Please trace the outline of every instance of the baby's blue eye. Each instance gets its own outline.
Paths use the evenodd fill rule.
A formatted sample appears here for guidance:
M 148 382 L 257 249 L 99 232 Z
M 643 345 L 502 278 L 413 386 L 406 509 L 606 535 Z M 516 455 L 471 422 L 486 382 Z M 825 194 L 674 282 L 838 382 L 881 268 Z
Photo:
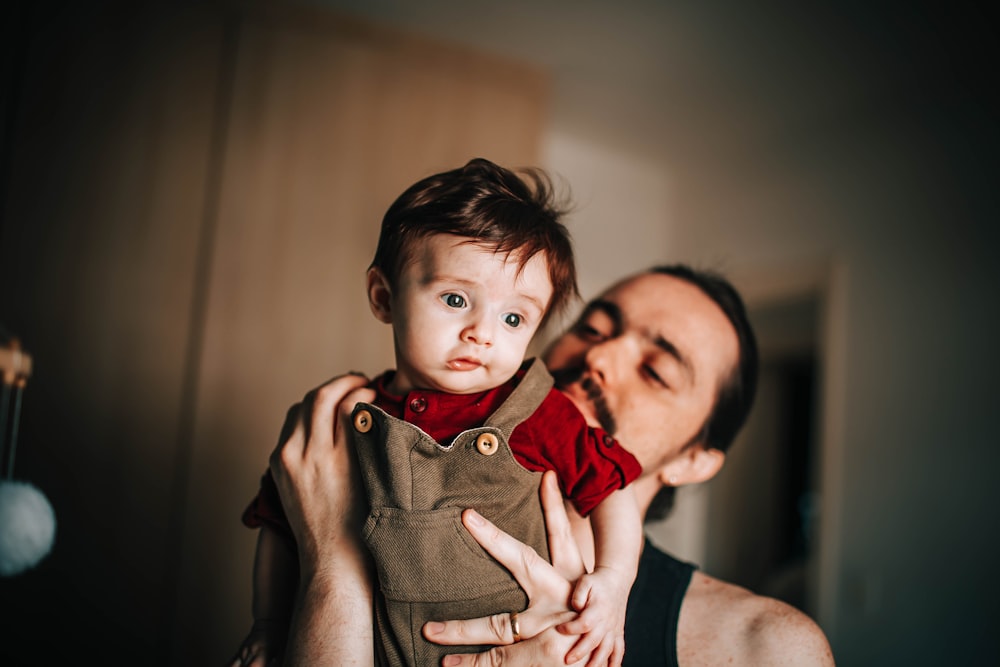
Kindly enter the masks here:
M 466 304 L 465 299 L 460 295 L 452 293 L 442 295 L 442 299 L 450 308 L 463 308 Z
M 518 327 L 521 323 L 521 316 L 516 314 L 510 313 L 504 316 L 504 322 L 509 326 L 514 328 Z

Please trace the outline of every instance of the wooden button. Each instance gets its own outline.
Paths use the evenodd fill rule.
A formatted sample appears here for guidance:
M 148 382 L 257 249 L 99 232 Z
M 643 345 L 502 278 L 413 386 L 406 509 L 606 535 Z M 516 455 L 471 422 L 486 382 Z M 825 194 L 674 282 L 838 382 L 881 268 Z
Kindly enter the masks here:
M 491 456 L 497 452 L 499 448 L 499 442 L 497 436 L 491 433 L 481 433 L 476 440 L 476 447 L 480 453 L 487 456 Z
M 373 423 L 372 417 L 369 411 L 364 409 L 361 409 L 356 412 L 353 418 L 354 428 L 361 433 L 366 433 L 371 430 Z

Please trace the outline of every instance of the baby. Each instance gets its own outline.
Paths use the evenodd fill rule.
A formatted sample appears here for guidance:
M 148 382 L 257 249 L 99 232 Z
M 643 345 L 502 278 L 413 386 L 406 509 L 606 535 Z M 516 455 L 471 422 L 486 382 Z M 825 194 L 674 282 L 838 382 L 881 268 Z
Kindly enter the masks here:
M 424 622 L 523 611 L 528 600 L 516 581 L 472 540 L 461 524 L 461 511 L 470 506 L 547 558 L 546 536 L 537 491 L 542 471 L 555 469 L 563 491 L 581 515 L 590 517 L 596 538 L 595 568 L 577 583 L 571 602 L 588 628 L 572 651 L 620 665 L 623 653 L 624 614 L 642 543 L 640 519 L 630 484 L 641 472 L 638 462 L 596 423 L 590 424 L 569 398 L 553 388 L 553 380 L 539 360 L 524 360 L 528 345 L 537 330 L 577 294 L 570 238 L 552 201 L 552 189 L 543 172 L 526 169 L 523 178 L 484 159 L 474 159 L 461 168 L 424 178 L 400 195 L 384 216 L 378 247 L 367 275 L 367 293 L 374 317 L 392 326 L 396 366 L 371 382 L 377 398 L 353 408 L 354 443 L 370 508 L 363 536 L 373 556 L 379 579 L 376 600 L 376 657 L 381 665 L 438 665 L 444 654 L 464 651 L 459 647 L 441 647 L 422 639 Z M 255 565 L 254 628 L 243 644 L 238 663 L 257 666 L 279 653 L 295 590 L 295 560 L 273 482 L 266 474 L 261 491 L 243 515 L 245 524 L 261 528 Z

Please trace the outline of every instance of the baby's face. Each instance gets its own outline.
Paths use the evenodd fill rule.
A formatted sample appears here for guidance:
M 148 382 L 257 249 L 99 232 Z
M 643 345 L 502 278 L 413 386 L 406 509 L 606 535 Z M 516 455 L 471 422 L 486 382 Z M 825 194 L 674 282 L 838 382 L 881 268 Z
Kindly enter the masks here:
M 527 348 L 547 309 L 553 292 L 545 256 L 539 252 L 522 266 L 517 255 L 506 256 L 467 242 L 465 238 L 441 234 L 422 240 L 413 250 L 411 261 L 404 266 L 391 299 L 391 317 L 394 333 L 397 370 L 392 389 L 400 393 L 419 388 L 462 394 L 479 392 L 500 385 L 512 377 L 523 361 Z

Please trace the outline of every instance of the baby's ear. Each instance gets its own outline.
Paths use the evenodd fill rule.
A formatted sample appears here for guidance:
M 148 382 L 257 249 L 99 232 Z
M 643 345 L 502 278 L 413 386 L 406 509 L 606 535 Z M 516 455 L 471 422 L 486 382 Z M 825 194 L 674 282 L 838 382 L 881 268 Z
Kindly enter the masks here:
M 367 290 L 370 308 L 377 319 L 384 323 L 391 324 L 392 320 L 390 303 L 392 295 L 388 280 L 382 271 L 376 267 L 371 267 L 367 273 Z

